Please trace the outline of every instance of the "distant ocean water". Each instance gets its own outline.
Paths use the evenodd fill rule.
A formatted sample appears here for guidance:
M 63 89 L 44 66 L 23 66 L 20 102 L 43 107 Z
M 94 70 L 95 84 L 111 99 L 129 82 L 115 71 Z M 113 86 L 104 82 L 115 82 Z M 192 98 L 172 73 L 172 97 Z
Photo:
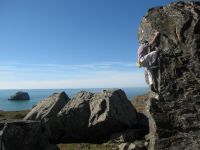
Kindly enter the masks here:
M 104 89 L 102 88 L 93 88 L 89 89 L 89 88 L 87 89 L 34 89 L 12 90 L 0 90 L 0 110 L 7 111 L 11 111 L 24 110 L 31 109 L 33 105 L 37 104 L 39 101 L 43 99 L 56 92 L 58 92 L 65 91 L 67 95 L 71 98 L 74 97 L 77 92 L 82 91 L 96 92 L 100 92 Z M 147 93 L 148 89 L 147 87 L 142 87 L 138 88 L 122 88 L 125 92 L 127 96 L 130 100 L 134 98 L 135 96 Z M 24 91 L 29 93 L 31 99 L 26 101 L 14 101 L 8 100 L 9 97 L 17 92 L 18 91 Z

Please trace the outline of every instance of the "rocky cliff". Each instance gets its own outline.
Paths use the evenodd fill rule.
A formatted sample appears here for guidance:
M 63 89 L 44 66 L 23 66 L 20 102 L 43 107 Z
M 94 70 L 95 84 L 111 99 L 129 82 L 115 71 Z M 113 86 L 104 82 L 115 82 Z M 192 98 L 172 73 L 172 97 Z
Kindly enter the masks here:
M 200 149 L 200 2 L 178 2 L 176 3 L 172 3 L 166 6 L 149 9 L 148 13 L 143 17 L 138 33 L 139 41 L 150 40 L 156 31 L 160 32 L 160 35 L 156 43 L 150 49 L 151 51 L 155 50 L 155 45 L 160 52 L 158 59 L 158 68 L 154 71 L 157 89 L 160 96 L 159 100 L 149 98 L 148 111 L 149 112 L 148 116 L 150 124 L 150 134 L 145 137 L 149 139 L 149 149 L 170 150 L 186 149 L 189 150 L 196 150 Z
M 0 150 L 12 150 L 19 149 L 24 150 L 33 149 L 55 150 L 59 149 L 55 144 L 59 143 L 82 142 L 106 142 L 108 141 L 120 144 L 119 149 L 122 150 L 183 150 L 200 150 L 200 2 L 176 2 L 163 7 L 151 8 L 143 18 L 138 33 L 139 41 L 149 40 L 153 37 L 155 32 L 161 32 L 155 44 L 150 47 L 149 51 L 159 50 L 157 69 L 154 68 L 155 86 L 159 95 L 158 99 L 151 98 L 151 93 L 146 96 L 139 97 L 131 103 L 136 107 L 133 107 L 122 90 L 105 90 L 99 93 L 79 92 L 71 101 L 64 92 L 51 95 L 36 105 L 23 120 L 0 121 Z

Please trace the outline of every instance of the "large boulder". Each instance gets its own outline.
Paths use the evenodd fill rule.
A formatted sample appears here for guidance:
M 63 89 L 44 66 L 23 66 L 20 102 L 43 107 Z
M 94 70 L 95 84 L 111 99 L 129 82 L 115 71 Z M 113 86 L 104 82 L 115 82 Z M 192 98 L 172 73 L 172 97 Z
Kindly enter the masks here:
M 133 128 L 138 125 L 137 113 L 131 103 L 127 98 L 125 94 L 122 90 L 103 90 L 105 91 L 96 94 L 88 92 L 83 92 L 85 91 L 80 92 L 69 102 L 65 106 L 58 114 L 56 119 L 54 121 L 54 129 L 50 130 L 57 134 L 60 133 L 58 141 L 67 142 L 74 141 L 78 142 L 79 141 L 83 142 L 84 141 L 92 142 L 97 141 L 101 141 L 109 138 L 112 133 L 119 132 L 124 130 Z
M 147 136 L 150 141 L 149 149 L 154 150 L 165 150 L 180 149 L 195 150 L 200 149 L 200 89 L 200 27 L 200 2 L 176 2 L 163 7 L 152 8 L 148 12 L 142 19 L 138 34 L 139 38 L 139 41 L 150 40 L 156 31 L 160 31 L 160 36 L 155 45 L 160 51 L 158 58 L 158 70 L 154 71 L 156 86 L 160 95 L 159 101 L 150 97 L 147 105 L 149 114 L 146 116 L 149 118 L 150 134 Z M 153 50 L 153 45 L 149 50 Z
M 37 120 L 42 122 L 48 132 L 48 137 L 51 142 L 56 143 L 58 138 L 62 132 L 63 131 L 60 131 L 58 126 L 60 123 L 58 122 L 60 121 L 56 122 L 58 120 L 57 116 L 58 112 L 71 100 L 69 98 L 64 91 L 60 93 L 55 93 L 50 96 L 47 98 L 39 102 L 24 118 L 24 120 Z
M 48 120 L 57 115 L 58 112 L 67 104 L 70 99 L 69 98 L 64 91 L 60 93 L 55 93 L 50 96 L 47 98 L 41 101 L 25 116 L 24 120 L 41 120 L 45 122 L 48 122 Z
M 15 93 L 14 95 L 9 98 L 9 100 L 30 100 L 30 97 L 28 93 L 26 92 L 18 91 L 20 92 Z
M 0 126 L 1 126 L 0 131 L 0 150 L 59 150 L 59 149 L 56 145 L 50 144 L 46 135 L 45 130 L 42 126 L 40 122 L 34 121 L 9 121 L 2 123 L 1 121 Z

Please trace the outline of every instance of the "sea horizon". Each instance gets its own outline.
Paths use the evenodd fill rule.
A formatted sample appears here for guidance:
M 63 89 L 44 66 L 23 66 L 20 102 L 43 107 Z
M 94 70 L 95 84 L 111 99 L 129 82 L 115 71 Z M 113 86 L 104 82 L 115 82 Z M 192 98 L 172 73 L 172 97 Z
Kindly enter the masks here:
M 5 111 L 12 111 L 27 110 L 32 108 L 32 106 L 36 104 L 40 101 L 44 99 L 54 93 L 63 91 L 70 97 L 68 98 L 73 98 L 76 94 L 77 93 L 81 91 L 85 91 L 92 92 L 97 93 L 95 92 L 100 92 L 105 89 L 121 89 L 125 92 L 128 99 L 131 100 L 136 96 L 146 94 L 148 90 L 148 87 L 127 87 L 125 88 L 69 88 L 64 89 L 64 88 L 57 89 L 51 88 L 53 89 L 0 89 L 0 110 Z M 30 96 L 30 100 L 18 101 L 16 101 L 8 100 L 10 96 L 14 95 L 14 94 L 19 91 L 21 91 L 28 92 Z
M 117 89 L 132 88 L 149 88 L 146 86 L 138 86 L 134 87 L 86 87 L 80 88 L 82 87 L 78 88 L 80 87 L 74 88 L 7 88 L 3 89 L 5 88 L 0 88 L 0 90 L 52 90 L 57 89 L 55 90 L 60 89 L 58 90 L 65 89 Z

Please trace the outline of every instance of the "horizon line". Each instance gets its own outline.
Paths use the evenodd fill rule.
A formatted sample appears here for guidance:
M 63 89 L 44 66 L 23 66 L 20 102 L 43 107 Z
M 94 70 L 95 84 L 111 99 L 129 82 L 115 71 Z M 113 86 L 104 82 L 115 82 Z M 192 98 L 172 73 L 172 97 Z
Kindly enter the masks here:
M 94 88 L 96 87 L 92 87 L 88 88 L 90 87 L 87 87 L 83 88 L 85 87 L 73 88 L 7 88 L 3 89 L 5 88 L 0 88 L 0 90 L 59 90 L 74 89 L 117 89 L 132 88 L 148 88 L 148 86 L 137 86 L 133 87 L 98 87 Z

